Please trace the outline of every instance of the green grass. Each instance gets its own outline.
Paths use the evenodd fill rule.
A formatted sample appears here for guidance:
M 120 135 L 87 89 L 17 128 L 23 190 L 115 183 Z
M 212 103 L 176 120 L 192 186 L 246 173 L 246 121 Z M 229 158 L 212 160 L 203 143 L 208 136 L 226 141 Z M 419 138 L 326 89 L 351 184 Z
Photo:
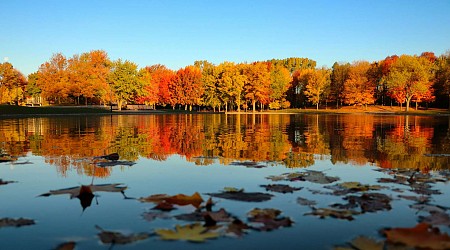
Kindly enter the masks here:
M 35 107 L 30 107 L 10 105 L 0 105 L 0 115 L 35 115 L 33 114 L 40 115 L 60 115 L 67 114 L 65 115 L 76 114 L 91 114 L 110 113 L 109 109 L 96 108 L 90 107 L 63 107 L 59 106 L 59 107 L 55 106 Z

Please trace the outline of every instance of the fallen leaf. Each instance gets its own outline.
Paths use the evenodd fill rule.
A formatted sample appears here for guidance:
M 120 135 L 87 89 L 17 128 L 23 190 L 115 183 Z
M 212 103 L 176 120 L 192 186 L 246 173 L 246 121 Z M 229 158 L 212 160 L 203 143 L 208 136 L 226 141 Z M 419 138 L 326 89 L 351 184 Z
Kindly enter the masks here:
M 446 213 L 446 208 L 437 205 L 425 204 L 415 204 L 408 206 L 411 208 L 419 211 L 420 212 L 426 212 L 430 213 L 435 212 L 442 213 Z
M 240 189 L 232 187 L 225 187 L 223 190 L 223 192 L 234 193 L 240 192 L 244 192 L 244 189 Z
M 364 192 L 372 190 L 379 190 L 383 188 L 385 188 L 384 187 L 377 185 L 365 185 L 358 182 L 343 182 L 345 183 L 341 183 L 331 186 L 327 186 L 326 188 L 333 190 L 333 194 L 336 195 L 345 195 L 350 193 L 363 192 Z
M 245 234 L 247 229 L 250 229 L 250 227 L 246 224 L 242 222 L 242 221 L 238 219 L 234 219 L 228 226 L 226 230 L 226 235 L 231 236 L 237 237 L 241 237 L 244 233 Z
M 293 223 L 291 219 L 287 217 L 278 217 L 281 213 L 281 211 L 277 209 L 266 208 L 264 209 L 255 208 L 248 213 L 249 221 L 255 223 L 262 224 L 262 226 L 254 226 L 251 228 L 261 231 L 269 231 L 277 229 L 281 227 L 290 227 Z
M 210 231 L 205 227 L 198 223 L 190 224 L 182 226 L 176 224 L 175 230 L 161 229 L 156 229 L 155 232 L 157 234 L 164 240 L 185 240 L 195 242 L 203 242 L 209 239 L 215 238 L 219 237 L 219 233 Z
M 19 227 L 33 225 L 35 224 L 35 221 L 31 219 L 19 218 L 20 219 L 5 218 L 1 218 L 0 221 L 0 228 L 3 227 Z
M 202 197 L 201 196 L 198 192 L 195 192 L 193 195 L 189 196 L 183 194 L 179 194 L 174 196 L 168 197 L 170 198 L 165 199 L 165 201 L 170 203 L 182 206 L 187 205 L 192 205 L 197 208 L 198 208 L 203 201 Z
M 262 187 L 266 188 L 266 191 L 269 191 L 281 193 L 293 193 L 293 191 L 297 191 L 302 189 L 302 187 L 298 188 L 292 187 L 288 185 L 280 184 L 276 184 L 272 185 L 271 184 L 267 185 L 259 185 Z
M 141 233 L 135 234 L 125 235 L 119 232 L 107 231 L 98 226 L 96 226 L 97 229 L 101 231 L 98 235 L 102 243 L 107 244 L 127 244 L 146 239 L 150 236 L 148 233 Z
M 146 212 L 142 214 L 142 216 L 145 220 L 150 221 L 150 222 L 155 220 L 156 219 L 166 219 L 170 218 L 169 214 L 165 212 Z
M 404 199 L 414 201 L 418 203 L 426 203 L 430 201 L 430 197 L 428 196 L 416 196 L 402 195 L 398 195 L 398 197 Z
M 207 193 L 209 194 L 206 194 L 214 197 L 233 200 L 249 202 L 261 202 L 270 200 L 273 196 L 273 195 L 265 193 L 255 192 L 246 193 L 244 192 L 223 192 L 221 193 Z
M 316 201 L 305 199 L 307 198 L 298 197 L 297 199 L 297 203 L 303 206 L 308 206 L 312 207 L 318 204 L 317 203 Z
M 348 220 L 350 221 L 354 219 L 352 215 L 357 215 L 361 213 L 352 210 L 348 210 L 325 208 L 316 208 L 318 209 L 313 209 L 313 211 L 309 213 L 305 213 L 305 215 L 313 215 L 318 216 L 323 219 L 324 218 L 329 217 Z
M 359 250 L 383 250 L 384 248 L 384 241 L 377 241 L 373 239 L 363 236 L 359 236 L 351 241 L 350 244 L 355 248 Z
M 256 163 L 258 162 L 249 161 L 246 161 L 242 162 L 234 162 L 230 163 L 230 165 L 237 166 L 244 166 L 248 168 L 263 168 L 267 167 L 267 166 L 260 164 Z
M 71 250 L 75 249 L 76 245 L 76 243 L 72 241 L 71 242 L 67 242 L 59 244 L 55 249 L 56 250 Z
M 6 185 L 12 183 L 16 183 L 16 181 L 3 181 L 1 178 L 0 180 L 0 185 Z
M 198 221 L 196 222 L 204 221 L 206 216 L 208 216 L 213 220 L 217 222 L 228 222 L 232 221 L 232 217 L 231 216 L 225 209 L 221 208 L 220 210 L 215 212 L 207 211 L 202 212 L 200 211 L 196 211 L 192 213 L 186 214 L 181 214 L 173 217 L 179 220 L 190 221 Z
M 323 172 L 319 171 L 308 170 L 303 178 L 303 180 L 315 183 L 322 184 L 329 184 L 339 180 L 341 179 L 338 177 L 333 177 L 325 175 Z
M 163 211 L 170 211 L 176 209 L 173 204 L 165 201 L 161 201 L 163 202 L 156 203 L 158 204 L 151 209 L 155 209 Z
M 390 204 L 391 200 L 392 199 L 388 196 L 384 194 L 378 193 L 365 193 L 360 196 L 348 196 L 344 198 L 344 199 L 348 200 L 350 204 L 357 204 L 361 207 L 361 211 L 362 213 L 369 212 L 374 212 L 382 210 L 390 210 L 391 208 Z
M 99 167 L 105 167 L 122 166 L 132 166 L 136 164 L 135 162 L 127 161 L 110 161 L 106 162 L 98 162 L 95 164 Z
M 139 198 L 138 200 L 142 202 L 146 202 L 161 203 L 163 202 L 172 204 L 173 205 L 185 206 L 186 205 L 192 205 L 197 208 L 199 208 L 201 203 L 204 201 L 198 192 L 197 192 L 190 196 L 182 194 L 174 195 L 175 196 L 170 196 L 163 194 L 159 194 L 153 195 L 143 198 Z
M 438 228 L 435 228 L 425 223 L 421 223 L 412 228 L 399 228 L 387 229 L 382 232 L 387 236 L 387 241 L 394 243 L 403 244 L 412 247 L 416 248 L 441 249 L 450 249 L 450 239 L 449 235 L 445 233 L 441 233 Z
M 426 216 L 419 216 L 419 220 L 420 222 L 430 224 L 434 226 L 437 225 L 441 225 L 445 226 L 450 227 L 450 216 L 446 213 L 441 212 L 437 212 L 433 211 L 434 212 L 430 212 L 430 215 L 425 217 Z

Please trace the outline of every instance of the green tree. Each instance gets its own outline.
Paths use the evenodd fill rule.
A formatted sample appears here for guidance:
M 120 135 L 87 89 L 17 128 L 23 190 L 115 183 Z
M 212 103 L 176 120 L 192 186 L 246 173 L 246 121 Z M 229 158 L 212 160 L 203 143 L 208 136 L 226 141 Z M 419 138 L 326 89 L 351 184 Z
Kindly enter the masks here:
M 386 78 L 386 83 L 389 89 L 392 89 L 403 95 L 404 95 L 406 103 L 406 111 L 409 111 L 410 102 L 413 97 L 417 97 L 426 93 L 429 89 L 433 75 L 432 67 L 433 65 L 430 60 L 423 57 L 412 56 L 408 55 L 402 55 L 395 62 Z
M 137 98 L 145 94 L 144 89 L 145 83 L 139 75 L 138 72 L 138 68 L 136 64 L 127 60 L 123 61 L 119 59 L 113 62 L 110 74 L 108 76 L 108 81 L 110 85 L 118 104 L 118 108 L 120 111 L 125 102 L 129 102 L 133 101 Z

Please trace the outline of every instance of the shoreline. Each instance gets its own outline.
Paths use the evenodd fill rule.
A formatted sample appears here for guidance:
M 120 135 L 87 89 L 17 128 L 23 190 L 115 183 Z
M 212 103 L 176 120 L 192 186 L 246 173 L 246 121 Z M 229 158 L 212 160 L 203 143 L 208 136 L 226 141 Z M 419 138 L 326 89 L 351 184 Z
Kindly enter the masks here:
M 314 108 L 306 109 L 265 110 L 253 112 L 248 110 L 239 112 L 235 111 L 222 112 L 204 111 L 190 111 L 174 109 L 142 110 L 116 110 L 110 111 L 109 107 L 87 106 L 57 106 L 31 107 L 8 105 L 0 105 L 0 118 L 29 117 L 67 116 L 116 115 L 146 115 L 169 114 L 218 114 L 235 115 L 239 114 L 243 115 L 260 114 L 285 114 L 289 115 L 294 114 L 338 114 L 381 115 L 408 115 L 431 116 L 450 116 L 450 111 L 446 109 L 421 109 L 417 110 L 413 109 L 407 112 L 398 107 L 372 106 L 365 109 L 358 107 L 352 107 L 348 106 L 337 109 L 333 108 L 327 109 L 320 109 L 318 110 Z

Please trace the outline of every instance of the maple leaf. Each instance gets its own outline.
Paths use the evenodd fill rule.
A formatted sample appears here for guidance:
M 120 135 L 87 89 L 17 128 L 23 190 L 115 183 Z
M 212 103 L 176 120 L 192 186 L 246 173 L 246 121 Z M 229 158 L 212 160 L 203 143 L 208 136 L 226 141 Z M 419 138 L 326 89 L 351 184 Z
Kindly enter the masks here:
M 375 212 L 381 210 L 390 210 L 391 208 L 390 204 L 391 200 L 392 199 L 388 196 L 384 194 L 376 193 L 365 193 L 360 196 L 349 196 L 344 199 L 348 200 L 350 204 L 359 204 L 363 213 L 368 212 Z
M 350 244 L 353 247 L 337 247 L 333 249 L 336 250 L 355 250 L 353 249 L 362 250 L 383 250 L 384 248 L 384 241 L 377 241 L 373 239 L 369 238 L 365 236 L 359 236 L 351 241 Z
M 425 223 L 427 223 L 433 225 L 443 225 L 449 227 L 450 227 L 450 217 L 447 213 L 439 212 L 430 212 L 430 215 L 425 217 L 423 216 L 419 216 L 419 221 Z
M 148 233 L 141 233 L 135 234 L 125 235 L 119 232 L 107 231 L 96 225 L 96 228 L 101 231 L 98 235 L 102 243 L 107 244 L 127 244 L 138 241 L 146 239 L 150 236 Z
M 236 219 L 229 224 L 226 230 L 226 234 L 230 236 L 235 236 L 239 237 L 243 235 L 246 231 L 248 229 L 250 229 L 250 227 L 246 224 L 241 221 L 242 220 Z
M 399 228 L 387 229 L 383 231 L 386 236 L 388 242 L 403 244 L 412 247 L 417 248 L 442 249 L 450 249 L 450 236 L 445 233 L 441 233 L 438 228 L 435 228 L 426 223 L 421 223 L 412 228 Z
M 316 201 L 305 199 L 307 198 L 298 197 L 297 199 L 297 203 L 303 206 L 307 206 L 312 207 L 316 205 L 317 203 Z
M 76 245 L 76 243 L 72 241 L 68 242 L 67 242 L 59 244 L 55 249 L 56 250 L 71 250 L 75 249 Z
M 326 188 L 334 190 L 333 194 L 338 195 L 344 195 L 350 193 L 363 192 L 373 190 L 379 190 L 383 188 L 385 188 L 384 187 L 377 185 L 365 185 L 358 182 L 343 182 L 345 183 L 341 183 L 331 186 L 327 186 Z
M 220 237 L 219 233 L 210 231 L 209 232 L 208 228 L 204 227 L 199 223 L 185 225 L 184 226 L 176 225 L 175 230 L 161 229 L 156 229 L 155 232 L 157 234 L 164 240 L 183 240 L 195 242 L 203 242 L 209 239 Z

